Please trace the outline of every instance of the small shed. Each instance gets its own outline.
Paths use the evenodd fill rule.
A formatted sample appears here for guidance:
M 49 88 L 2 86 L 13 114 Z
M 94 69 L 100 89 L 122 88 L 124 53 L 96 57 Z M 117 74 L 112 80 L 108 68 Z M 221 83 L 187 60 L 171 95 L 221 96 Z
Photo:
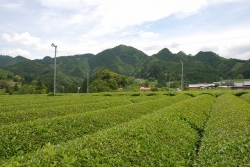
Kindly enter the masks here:
M 138 90 L 143 91 L 147 91 L 152 89 L 149 87 L 142 87 Z
M 208 89 L 215 88 L 215 84 L 211 84 L 204 83 L 200 84 L 189 84 L 189 90 L 204 89 Z
M 250 81 L 244 81 L 243 84 L 245 86 L 250 86 Z
M 241 82 L 234 82 L 234 86 L 230 88 L 233 90 L 250 90 L 250 81 L 245 81 Z

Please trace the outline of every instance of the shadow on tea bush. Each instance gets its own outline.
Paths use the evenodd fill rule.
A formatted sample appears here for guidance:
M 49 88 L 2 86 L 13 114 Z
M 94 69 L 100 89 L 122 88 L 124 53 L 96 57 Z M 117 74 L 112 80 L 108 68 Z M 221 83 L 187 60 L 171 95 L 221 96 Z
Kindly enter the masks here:
M 210 95 L 216 97 L 214 94 L 205 92 L 198 95 L 202 95 L 205 94 Z
M 219 93 L 215 93 L 215 96 L 216 98 L 220 96 L 221 95 L 226 94 L 223 92 Z
M 50 92 L 46 95 L 49 96 L 54 96 L 54 93 L 52 92 Z M 56 94 L 56 96 L 63 96 L 63 94 Z
M 184 94 L 189 96 L 191 97 L 195 97 L 197 96 L 191 93 L 184 93 Z
M 142 94 L 138 93 L 135 93 L 130 96 L 140 96 Z
M 243 94 L 247 94 L 249 92 L 243 91 L 239 92 L 234 93 L 234 95 L 239 97 L 243 95 Z
M 110 94 L 105 94 L 102 96 L 113 96 Z
M 150 93 L 145 96 L 156 96 L 158 94 L 154 93 Z
M 163 95 L 171 96 L 175 96 L 177 94 L 173 93 L 169 92 L 171 93 L 166 93 Z

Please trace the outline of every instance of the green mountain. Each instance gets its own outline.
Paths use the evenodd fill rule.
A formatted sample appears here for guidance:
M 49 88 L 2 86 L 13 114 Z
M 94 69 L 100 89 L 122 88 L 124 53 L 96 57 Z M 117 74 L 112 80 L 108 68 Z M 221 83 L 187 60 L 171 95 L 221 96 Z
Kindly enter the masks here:
M 4 69 L 5 68 L 0 68 L 0 81 L 1 79 L 8 80 L 13 78 L 11 77 L 15 75 L 14 74 L 12 71 Z
M 76 84 L 80 85 L 86 77 L 86 69 L 89 69 L 88 61 L 88 58 L 94 56 L 91 54 L 82 54 L 84 55 L 66 56 L 59 57 L 56 59 L 57 67 L 56 65 L 57 77 L 57 84 L 60 85 L 68 85 L 73 83 Z M 23 78 L 33 78 L 33 79 L 41 77 L 41 79 L 45 82 L 49 82 L 54 76 L 54 58 L 52 58 L 47 56 L 40 60 L 31 60 L 25 61 L 6 67 L 5 68 L 11 71 L 15 74 L 19 75 Z
M 203 52 L 201 51 L 195 55 L 194 58 L 196 60 L 202 62 L 202 63 L 212 67 L 216 68 L 227 59 L 221 57 L 215 53 L 213 52 Z
M 120 45 L 113 48 L 107 49 L 95 55 L 93 54 L 82 54 L 70 56 L 63 56 L 56 59 L 57 67 L 56 65 L 57 75 L 57 86 L 61 86 L 72 85 L 72 87 L 83 84 L 84 79 L 86 82 L 87 75 L 87 71 L 89 71 L 91 76 L 101 69 L 107 69 L 118 74 L 143 78 L 148 79 L 157 79 L 159 83 L 166 84 L 166 81 L 180 81 L 182 70 L 182 62 L 184 67 L 184 80 L 188 83 L 197 83 L 218 81 L 222 79 L 249 78 L 250 76 L 250 62 L 243 60 L 222 58 L 217 54 L 213 52 L 200 52 L 195 55 L 188 55 L 181 51 L 177 53 L 173 53 L 166 48 L 164 48 L 157 53 L 151 56 L 149 56 L 137 49 L 130 46 Z M 54 72 L 54 58 L 49 57 L 47 56 L 40 60 L 30 60 L 20 56 L 13 58 L 9 56 L 0 56 L 0 65 L 3 69 L 0 69 L 0 76 L 2 79 L 11 78 L 15 75 L 19 75 L 24 83 L 28 83 L 35 79 L 41 78 L 43 82 L 50 82 L 53 80 Z
M 58 85 L 67 85 L 71 84 L 80 85 L 87 76 L 87 70 L 90 71 L 90 74 L 94 74 L 96 72 L 100 69 L 108 69 L 119 74 L 123 74 L 129 76 L 133 76 L 135 72 L 144 62 L 148 57 L 146 54 L 132 47 L 123 45 L 120 45 L 113 48 L 105 50 L 95 55 L 91 54 L 86 54 L 70 56 L 63 56 L 56 58 L 57 82 Z M 18 62 L 12 65 L 8 65 L 11 59 L 13 63 L 15 58 L 11 58 L 8 62 L 3 60 L 2 66 L 6 66 L 5 69 L 10 71 L 15 74 L 20 75 L 23 79 L 28 78 L 33 78 L 33 79 L 41 77 L 44 82 L 49 82 L 53 79 L 54 71 L 54 58 L 47 56 L 40 60 L 30 60 L 26 59 L 26 61 Z M 0 62 L 3 59 L 6 57 L 0 57 Z
M 246 61 L 241 61 L 237 63 L 236 63 L 234 67 L 237 66 L 237 70 L 236 70 L 232 72 L 233 74 L 233 76 L 239 76 L 237 75 L 242 74 L 244 78 L 250 78 L 250 59 Z
M 81 54 L 83 55 L 67 56 L 58 57 L 56 61 L 57 65 L 57 70 L 58 70 L 65 74 L 69 76 L 82 78 L 86 76 L 86 69 L 90 69 L 88 62 L 88 59 L 94 56 L 93 54 Z M 46 57 L 42 60 L 50 64 L 51 67 L 54 68 L 54 58 Z
M 248 69 L 247 61 L 235 59 L 226 59 L 213 52 L 200 52 L 193 56 L 191 55 L 187 55 L 181 51 L 176 54 L 174 54 L 165 48 L 153 55 L 147 59 L 136 76 L 144 78 L 150 78 L 148 77 L 154 78 L 160 80 L 164 83 L 169 80 L 181 80 L 182 66 L 182 61 L 184 68 L 184 81 L 191 83 L 212 82 L 221 80 L 222 78 L 226 79 L 227 78 L 237 78 L 238 74 L 242 74 L 245 78 L 249 78 L 250 73 Z
M 21 56 L 18 56 L 14 57 L 14 58 L 7 55 L 0 55 L 0 67 L 2 67 L 16 64 L 20 62 L 26 61 L 30 59 L 25 58 Z
M 105 50 L 92 57 L 88 60 L 90 67 L 93 71 L 97 71 L 100 67 L 103 68 L 108 69 L 117 73 L 126 75 L 131 76 L 133 76 L 137 68 L 141 66 L 148 57 L 146 54 L 132 47 L 123 45 L 118 45 L 120 46 L 114 47 L 115 48 Z

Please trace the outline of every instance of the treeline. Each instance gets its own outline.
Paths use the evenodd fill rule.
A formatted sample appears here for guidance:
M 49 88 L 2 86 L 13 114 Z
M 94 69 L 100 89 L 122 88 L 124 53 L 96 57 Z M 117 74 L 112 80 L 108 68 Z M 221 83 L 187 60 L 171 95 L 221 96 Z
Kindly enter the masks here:
M 134 82 L 134 78 L 119 74 L 113 72 L 107 69 L 100 69 L 91 77 L 89 79 L 89 91 L 92 92 L 105 92 L 114 91 L 118 89 L 119 88 L 124 88 L 128 86 L 128 85 L 132 85 Z M 81 92 L 87 92 L 87 79 L 85 79 L 82 85 L 82 89 Z
M 56 86 L 56 92 L 63 93 L 86 93 L 88 88 L 88 92 L 96 93 L 97 92 L 104 92 L 115 91 L 119 88 L 124 88 L 135 83 L 133 77 L 130 77 L 123 75 L 118 74 L 106 69 L 101 69 L 96 72 L 96 73 L 92 75 L 88 78 L 85 78 L 81 85 L 73 84 L 75 83 L 60 85 L 60 80 Z M 16 75 L 17 76 L 13 76 L 13 80 L 11 81 L 12 85 L 11 83 L 10 85 L 10 81 L 4 80 L 0 80 L 0 89 L 5 89 L 5 93 L 12 94 L 41 94 L 52 93 L 54 90 L 54 80 L 52 79 L 48 82 L 43 82 L 41 78 L 42 77 L 37 78 L 31 77 L 33 76 L 25 75 L 24 78 L 19 77 L 21 76 Z
M 125 88 L 132 87 L 134 81 L 131 77 L 140 78 L 147 81 L 139 86 L 155 86 L 159 89 L 170 88 L 180 88 L 182 75 L 182 62 L 184 67 L 183 72 L 184 88 L 187 88 L 188 84 L 197 83 L 207 83 L 218 82 L 223 80 L 250 79 L 250 60 L 227 59 L 220 56 L 213 52 L 200 52 L 195 55 L 188 55 L 183 52 L 173 53 L 166 48 L 151 56 L 148 56 L 141 51 L 135 48 L 123 45 L 105 50 L 95 55 L 91 54 L 87 54 L 57 57 L 57 76 L 56 88 L 57 92 L 67 93 L 76 92 L 80 86 L 79 92 L 87 92 L 87 77 L 88 79 L 88 88 L 89 92 L 113 91 L 120 87 Z M 47 56 L 40 60 L 29 60 L 12 58 L 7 56 L 0 56 L 0 80 L 14 81 L 7 87 L 14 87 L 15 83 L 20 87 L 26 87 L 27 92 L 41 92 L 36 90 L 36 83 L 40 77 L 46 88 L 46 92 L 54 92 L 49 88 L 53 85 L 54 67 L 54 63 L 53 58 Z M 12 80 L 15 75 L 21 76 L 20 83 Z M 6 82 L 1 81 L 4 88 L 6 89 Z M 108 72 L 102 69 L 110 70 Z M 89 72 L 89 77 L 86 76 Z

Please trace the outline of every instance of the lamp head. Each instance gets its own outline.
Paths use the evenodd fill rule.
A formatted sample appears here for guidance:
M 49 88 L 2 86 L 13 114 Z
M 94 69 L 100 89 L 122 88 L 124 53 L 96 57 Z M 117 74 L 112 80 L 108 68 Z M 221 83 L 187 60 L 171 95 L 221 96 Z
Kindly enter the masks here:
M 53 42 L 51 45 L 53 47 L 57 47 L 56 44 L 55 46 Z

